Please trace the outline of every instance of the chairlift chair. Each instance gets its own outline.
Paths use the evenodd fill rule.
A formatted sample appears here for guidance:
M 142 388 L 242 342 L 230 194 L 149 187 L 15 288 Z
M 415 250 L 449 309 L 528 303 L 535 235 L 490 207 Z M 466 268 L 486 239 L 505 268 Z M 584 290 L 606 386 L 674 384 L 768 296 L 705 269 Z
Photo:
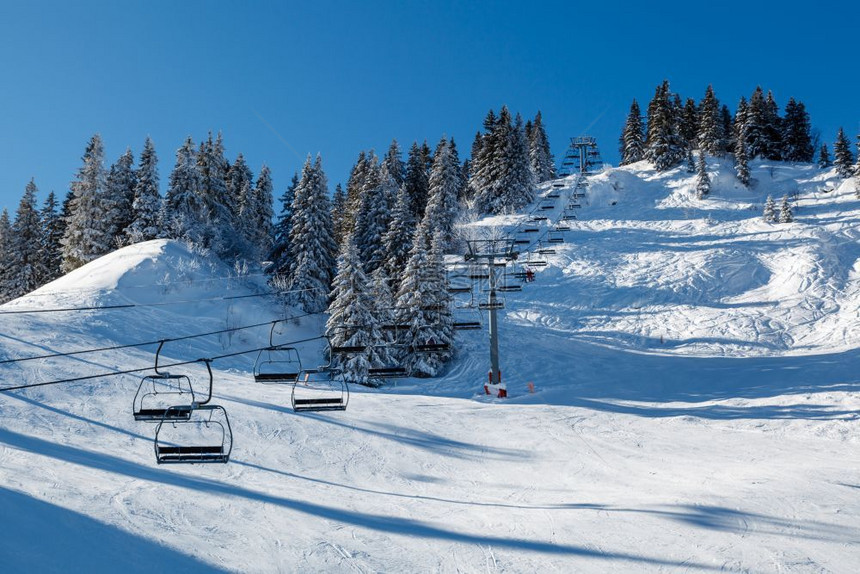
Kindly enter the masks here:
M 154 370 L 156 374 L 148 375 L 143 377 L 133 401 L 133 416 L 136 421 L 159 422 L 166 417 L 170 419 L 189 419 L 191 410 L 191 406 L 194 402 L 195 398 L 190 378 L 186 375 L 182 375 L 159 371 L 159 357 L 165 341 L 161 341 L 156 353 Z
M 170 407 L 156 429 L 154 448 L 158 464 L 175 463 L 228 463 L 232 448 L 232 432 L 226 410 L 221 405 L 196 405 L 190 412 L 189 418 L 181 419 L 171 416 L 170 411 L 178 407 Z
M 154 443 L 154 447 L 157 463 L 228 463 L 232 447 L 232 431 L 226 411 L 222 406 L 209 404 L 212 396 L 213 378 L 210 360 L 204 360 L 209 378 L 208 394 L 205 400 L 192 403 L 187 418 L 179 418 L 173 411 L 183 411 L 188 407 L 182 406 L 167 408 L 156 429 Z
M 294 347 L 275 345 L 273 340 L 274 332 L 277 321 L 274 321 L 270 330 L 269 347 L 258 352 L 253 371 L 255 381 L 259 383 L 293 383 L 302 367 L 299 353 Z
M 532 215 L 529 219 L 529 221 L 534 222 L 539 222 L 546 221 L 548 218 L 546 216 L 538 215 Z
M 339 411 L 346 410 L 349 400 L 349 392 L 347 384 L 340 370 L 328 368 L 322 369 L 306 369 L 300 373 L 292 389 L 291 402 L 294 412 L 317 411 Z
M 566 213 L 561 216 L 561 220 L 563 221 L 567 221 L 576 220 L 577 218 L 575 214 Z
M 565 187 L 565 183 L 560 181 L 555 181 L 552 183 L 552 187 L 555 188 L 563 188 Z
M 541 210 L 550 210 L 555 209 L 555 205 L 554 203 L 550 204 L 546 203 L 545 204 L 541 204 L 540 207 Z
M 549 231 L 547 238 L 547 243 L 564 243 L 564 239 L 563 235 L 559 232 Z
M 453 314 L 453 328 L 456 330 L 474 330 L 481 329 L 483 324 L 482 317 L 479 311 L 476 307 L 468 306 L 466 307 L 455 307 Z
M 571 230 L 570 226 L 564 225 L 556 225 L 554 229 L 555 231 L 562 232 L 566 232 Z
M 545 196 L 548 199 L 556 199 L 560 198 L 560 194 L 561 193 L 552 191 Z

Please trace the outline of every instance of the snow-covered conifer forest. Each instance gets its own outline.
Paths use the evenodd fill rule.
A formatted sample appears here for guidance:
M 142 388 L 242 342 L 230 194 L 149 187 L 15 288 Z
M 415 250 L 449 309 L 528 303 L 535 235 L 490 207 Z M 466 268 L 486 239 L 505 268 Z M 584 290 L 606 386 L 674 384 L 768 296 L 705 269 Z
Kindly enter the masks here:
M 798 98 L 778 104 L 773 93 L 757 86 L 730 108 L 711 86 L 684 98 L 663 81 L 644 109 L 633 99 L 627 117 L 618 117 L 620 166 L 576 161 L 578 150 L 549 149 L 550 119 L 501 107 L 478 119 L 471 147 L 448 136 L 360 150 L 346 182 L 330 181 L 323 154 L 308 155 L 287 186 L 276 190 L 268 166 L 253 173 L 241 151 L 230 149 L 229 133 L 144 145 L 108 159 L 99 133 L 88 139 L 67 194 L 39 196 L 38 177 L 24 183 L 19 205 L 0 214 L 0 374 L 0 505 L 4 517 L 0 569 L 10 572 L 91 571 L 625 572 L 654 571 L 857 572 L 860 568 L 860 161 L 845 130 L 821 135 Z M 487 375 L 495 359 L 502 373 Z

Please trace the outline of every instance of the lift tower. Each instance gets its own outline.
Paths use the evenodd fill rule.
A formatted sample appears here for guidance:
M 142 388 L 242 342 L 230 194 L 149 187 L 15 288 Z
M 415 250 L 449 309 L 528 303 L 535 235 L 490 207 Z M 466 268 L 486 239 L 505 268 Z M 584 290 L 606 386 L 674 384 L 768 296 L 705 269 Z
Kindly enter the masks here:
M 602 166 L 602 162 L 595 138 L 590 136 L 579 136 L 581 137 L 571 138 L 571 142 L 567 150 L 557 174 L 560 178 L 576 174 L 581 174 L 586 175 L 594 172 L 595 168 Z
M 490 369 L 488 373 L 488 382 L 483 386 L 486 394 L 496 391 L 499 398 L 507 397 L 506 387 L 501 378 L 498 341 L 498 325 L 497 310 L 504 308 L 504 303 L 497 298 L 497 291 L 499 287 L 499 277 L 497 272 L 500 267 L 503 273 L 508 261 L 516 259 L 517 253 L 514 249 L 514 240 L 509 238 L 497 239 L 467 240 L 468 250 L 465 256 L 466 261 L 478 265 L 487 267 L 488 287 L 489 295 L 486 303 L 479 303 L 479 309 L 488 311 L 489 317 L 490 363 Z

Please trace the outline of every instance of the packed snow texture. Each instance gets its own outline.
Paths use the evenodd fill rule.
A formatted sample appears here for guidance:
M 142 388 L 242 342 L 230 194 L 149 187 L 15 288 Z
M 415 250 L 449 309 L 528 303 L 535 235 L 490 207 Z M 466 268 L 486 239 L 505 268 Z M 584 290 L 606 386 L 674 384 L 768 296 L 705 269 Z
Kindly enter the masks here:
M 808 165 L 752 162 L 753 188 L 737 185 L 729 162 L 710 158 L 711 196 L 695 199 L 695 177 L 678 169 L 656 174 L 645 162 L 592 175 L 576 219 L 533 283 L 506 295 L 499 337 L 509 400 L 482 395 L 488 365 L 487 330 L 457 332 L 457 356 L 442 378 L 402 380 L 381 389 L 354 388 L 347 412 L 293 414 L 288 387 L 253 383 L 253 353 L 215 360 L 215 402 L 228 410 L 236 443 L 228 465 L 156 466 L 153 451 L 154 425 L 132 420 L 132 400 L 143 373 L 83 380 L 0 394 L 0 563 L 4 572 L 227 571 L 268 572 L 611 572 L 651 571 L 860 572 L 860 456 L 858 310 L 860 303 L 860 206 L 854 182 Z M 322 332 L 324 315 L 303 317 L 266 296 L 265 278 L 242 275 L 177 243 L 158 240 L 123 248 L 1 308 L 2 359 L 155 341 L 292 317 L 274 331 L 275 344 L 314 338 Z M 0 365 L 3 387 L 151 367 L 154 345 Z M 163 361 L 182 362 L 266 346 L 270 329 L 262 327 L 165 344 Z M 794 199 L 795 223 L 770 225 L 760 218 L 765 197 Z M 515 229 L 527 214 L 486 218 L 468 226 L 473 236 Z M 543 183 L 538 195 L 562 191 L 542 230 L 558 219 L 577 179 L 572 176 L 561 189 Z M 317 338 L 298 346 L 306 367 L 322 363 L 324 345 Z M 124 306 L 120 309 L 9 315 L 12 310 Z M 175 368 L 203 386 L 205 368 L 197 364 Z

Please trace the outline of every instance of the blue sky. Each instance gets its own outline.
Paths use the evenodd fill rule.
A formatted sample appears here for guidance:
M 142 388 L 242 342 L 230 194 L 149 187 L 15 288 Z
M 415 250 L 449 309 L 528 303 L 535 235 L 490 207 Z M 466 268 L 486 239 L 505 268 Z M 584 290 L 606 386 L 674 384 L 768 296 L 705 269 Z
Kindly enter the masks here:
M 279 195 L 308 153 L 321 153 L 331 186 L 345 180 L 360 149 L 385 150 L 393 137 L 407 150 L 413 140 L 437 142 L 443 134 L 455 137 L 464 156 L 488 109 L 505 105 L 529 118 L 541 109 L 556 159 L 563 154 L 568 138 L 586 132 L 597 137 L 605 160 L 617 164 L 617 138 L 633 96 L 645 107 L 659 81 L 668 78 L 674 91 L 700 99 L 708 83 L 713 83 L 718 97 L 732 107 L 759 84 L 773 92 L 782 107 L 791 95 L 803 101 L 828 143 L 842 124 L 853 139 L 860 130 L 860 111 L 857 39 L 860 8 L 849 2 L 789 2 L 659 3 L 592 2 L 363 2 L 91 2 L 4 2 L 0 8 L 0 72 L 4 77 L 0 98 L 0 205 L 14 210 L 28 180 L 35 176 L 42 200 L 50 189 L 65 196 L 89 137 L 97 131 L 104 137 L 109 164 L 129 146 L 137 155 L 147 134 L 155 141 L 164 190 L 176 150 L 188 134 L 198 141 L 210 130 L 223 132 L 229 159 L 242 151 L 256 174 L 263 162 L 271 167 Z

